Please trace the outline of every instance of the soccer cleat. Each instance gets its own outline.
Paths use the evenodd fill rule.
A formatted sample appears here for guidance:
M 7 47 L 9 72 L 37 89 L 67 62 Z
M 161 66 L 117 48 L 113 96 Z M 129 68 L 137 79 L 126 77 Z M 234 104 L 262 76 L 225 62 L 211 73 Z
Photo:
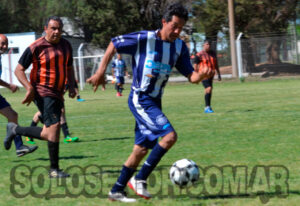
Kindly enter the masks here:
M 207 106 L 208 107 L 205 107 L 204 113 L 214 113 L 214 112 L 211 107 Z
M 118 97 L 122 96 L 120 92 L 117 92 L 116 96 Z
M 28 137 L 26 137 L 26 142 L 29 144 L 35 144 L 34 140 L 32 138 Z
M 151 197 L 150 193 L 147 190 L 147 184 L 145 180 L 136 180 L 135 177 L 132 177 L 128 183 L 129 188 L 131 188 L 135 193 L 141 197 L 143 197 L 145 199 L 150 199 Z
M 126 192 L 124 191 L 116 192 L 112 193 L 111 190 L 108 195 L 108 199 L 112 201 L 118 201 L 128 203 L 136 202 L 136 199 L 132 198 L 128 198 Z
M 26 145 L 22 145 L 19 149 L 16 150 L 16 154 L 19 158 L 20 157 L 33 152 L 38 148 L 38 146 L 34 146 L 30 147 Z
M 7 127 L 7 132 L 6 136 L 4 140 L 4 145 L 6 150 L 9 150 L 11 146 L 11 144 L 16 135 L 16 134 L 15 130 L 17 126 L 18 125 L 12 122 L 8 122 Z
M 82 102 L 86 100 L 84 99 L 78 98 L 77 100 L 78 102 Z
M 50 169 L 49 173 L 49 177 L 52 178 L 65 178 L 70 177 L 70 175 L 64 172 L 62 171 L 64 170 L 56 169 Z
M 66 136 L 68 137 L 64 138 L 64 143 L 77 142 L 79 141 L 79 138 L 78 137 L 74 137 Z

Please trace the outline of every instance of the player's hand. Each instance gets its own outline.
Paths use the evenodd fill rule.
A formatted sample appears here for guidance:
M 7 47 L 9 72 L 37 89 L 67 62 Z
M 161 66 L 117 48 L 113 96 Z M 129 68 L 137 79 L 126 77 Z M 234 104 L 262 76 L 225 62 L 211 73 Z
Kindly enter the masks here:
M 221 75 L 222 74 L 218 74 L 218 81 L 221 81 L 222 80 Z
M 23 98 L 22 104 L 26 104 L 26 106 L 29 106 L 32 101 L 34 100 L 34 94 L 35 96 L 34 91 L 34 89 L 33 88 L 29 88 L 26 93 L 24 100 Z
M 210 78 L 214 75 L 214 71 L 209 67 L 204 67 L 204 68 L 199 71 L 201 72 L 199 72 L 201 77 L 203 78 L 201 79 Z
M 100 84 L 103 85 L 105 84 L 105 79 L 103 75 L 102 76 L 96 73 L 97 74 L 95 74 L 88 79 L 87 80 L 86 82 L 92 85 L 93 87 L 94 92 L 96 92 L 97 89 Z
M 18 86 L 14 85 L 15 84 L 11 84 L 10 83 L 9 88 L 12 92 L 13 93 L 17 91 L 18 90 L 19 90 Z
M 69 96 L 70 98 L 74 98 L 77 94 L 74 87 L 70 87 L 68 90 L 69 92 Z

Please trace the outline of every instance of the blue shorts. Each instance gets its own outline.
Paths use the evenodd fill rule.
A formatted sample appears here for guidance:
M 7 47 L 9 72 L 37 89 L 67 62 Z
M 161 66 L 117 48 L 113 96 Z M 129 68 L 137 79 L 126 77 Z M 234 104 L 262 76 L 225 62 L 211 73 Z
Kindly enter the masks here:
M 173 131 L 175 131 L 173 127 L 167 118 L 163 113 L 161 109 L 161 98 L 153 98 L 144 93 L 140 92 L 131 91 L 129 96 L 128 103 L 130 109 L 134 116 L 136 121 L 135 130 L 135 144 L 140 145 L 147 148 L 153 148 L 156 144 L 159 137 L 162 137 Z
M 124 84 L 125 80 L 124 82 L 124 77 L 122 76 L 118 76 L 120 77 L 116 76 L 116 84 Z
M 2 109 L 6 107 L 10 106 L 10 105 L 2 95 L 0 95 L 0 109 Z

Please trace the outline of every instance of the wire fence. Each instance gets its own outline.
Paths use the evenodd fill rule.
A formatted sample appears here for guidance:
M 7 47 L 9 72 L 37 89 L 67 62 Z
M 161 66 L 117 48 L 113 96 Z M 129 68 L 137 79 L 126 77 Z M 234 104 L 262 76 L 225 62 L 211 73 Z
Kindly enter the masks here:
M 300 75 L 300 39 L 297 35 L 290 34 L 284 35 L 272 35 L 268 36 L 260 35 L 256 35 L 250 38 L 243 38 L 240 40 L 241 44 L 241 53 L 242 67 L 241 69 L 244 76 L 260 73 L 267 73 L 270 75 Z M 88 55 L 80 57 L 74 57 L 75 78 L 80 82 L 82 89 L 84 86 L 87 78 L 93 75 L 99 67 L 103 54 L 99 54 L 97 55 Z M 212 43 L 217 51 L 217 56 L 221 74 L 225 74 L 232 75 L 230 44 L 229 39 L 225 38 L 218 38 L 217 42 L 212 42 Z M 123 59 L 125 60 L 129 74 L 132 74 L 131 57 L 127 55 L 123 55 Z M 203 42 L 192 42 L 197 45 L 198 52 L 202 49 L 201 46 Z M 171 76 L 175 76 L 179 75 L 177 70 L 173 68 Z M 110 63 L 106 72 L 107 75 L 111 75 L 111 63 Z M 187 42 L 189 45 L 191 42 Z

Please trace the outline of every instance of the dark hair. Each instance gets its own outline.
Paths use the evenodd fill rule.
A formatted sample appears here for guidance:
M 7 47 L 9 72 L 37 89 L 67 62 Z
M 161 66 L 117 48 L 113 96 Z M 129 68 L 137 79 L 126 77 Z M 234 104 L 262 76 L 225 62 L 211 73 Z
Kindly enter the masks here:
M 203 43 L 203 44 L 208 43 L 210 46 L 212 42 L 210 39 L 205 39 Z
M 176 3 L 169 5 L 164 13 L 163 18 L 164 19 L 168 22 L 170 22 L 172 20 L 172 16 L 174 15 L 185 20 L 186 22 L 188 19 L 188 10 L 183 6 L 181 6 L 183 5 L 179 3 Z
M 59 22 L 61 28 L 63 28 L 63 23 L 60 17 L 56 16 L 50 16 L 50 18 L 49 16 L 45 22 L 45 25 L 43 26 L 48 27 L 48 25 L 51 19 L 52 20 Z

